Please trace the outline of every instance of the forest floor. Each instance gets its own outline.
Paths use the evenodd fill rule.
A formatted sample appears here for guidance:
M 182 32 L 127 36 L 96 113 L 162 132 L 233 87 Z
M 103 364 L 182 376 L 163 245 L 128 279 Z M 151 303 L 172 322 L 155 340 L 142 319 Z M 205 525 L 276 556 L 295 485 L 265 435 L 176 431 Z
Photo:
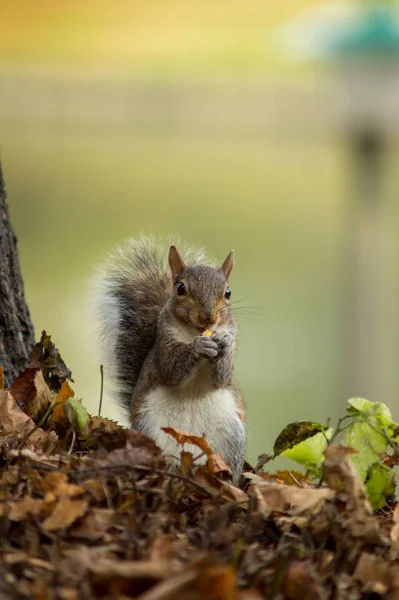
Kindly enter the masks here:
M 372 512 L 365 490 L 350 460 L 351 449 L 339 444 L 328 447 L 323 466 L 323 481 L 317 486 L 295 472 L 264 473 L 264 459 L 254 468 L 247 464 L 239 487 L 232 485 L 230 468 L 213 452 L 204 438 L 195 438 L 172 428 L 167 430 L 182 447 L 179 468 L 168 466 L 152 440 L 103 418 L 88 416 L 67 382 L 69 372 L 49 337 L 44 334 L 32 353 L 28 368 L 8 390 L 0 390 L 1 457 L 0 502 L 0 598 L 45 600 L 110 599 L 173 600 L 255 600 L 259 598 L 298 600 L 399 599 L 399 513 L 393 501 L 377 513 Z M 207 462 L 198 469 L 191 454 L 183 450 L 186 442 L 196 445 Z

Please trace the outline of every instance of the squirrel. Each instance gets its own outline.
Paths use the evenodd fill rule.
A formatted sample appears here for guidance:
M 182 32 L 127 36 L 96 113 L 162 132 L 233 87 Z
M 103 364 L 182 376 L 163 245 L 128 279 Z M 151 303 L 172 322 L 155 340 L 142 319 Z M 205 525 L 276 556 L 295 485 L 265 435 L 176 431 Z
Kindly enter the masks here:
M 244 419 L 244 404 L 233 374 L 237 343 L 237 325 L 232 313 L 230 279 L 233 266 L 233 250 L 228 255 L 220 268 L 206 264 L 203 249 L 186 248 L 185 259 L 176 247 L 168 244 L 143 236 L 136 240 L 130 240 L 125 249 L 118 249 L 100 269 L 97 281 L 96 299 L 99 316 L 99 337 L 106 377 L 113 381 L 117 398 L 129 414 L 131 427 L 153 439 L 170 461 L 176 461 L 180 450 L 177 442 L 163 431 L 163 427 L 179 428 L 188 434 L 205 437 L 211 447 L 231 468 L 234 482 L 238 481 L 242 471 L 246 447 L 246 429 Z M 199 449 L 187 443 L 186 449 L 198 456 Z

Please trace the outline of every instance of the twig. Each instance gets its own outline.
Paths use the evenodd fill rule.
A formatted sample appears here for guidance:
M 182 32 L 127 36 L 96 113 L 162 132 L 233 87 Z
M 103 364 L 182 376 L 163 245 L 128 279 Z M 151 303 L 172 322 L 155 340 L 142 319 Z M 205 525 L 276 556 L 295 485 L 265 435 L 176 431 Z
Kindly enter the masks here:
M 342 423 L 343 422 L 348 419 L 354 419 L 353 415 L 345 415 L 345 416 L 338 419 L 337 425 L 333 434 L 330 439 L 331 440 L 327 440 L 327 447 L 328 447 L 334 442 L 338 435 L 344 431 L 344 430 L 350 426 L 350 424 L 342 428 L 340 427 Z
M 337 425 L 333 434 L 330 439 L 328 439 L 323 430 L 323 433 L 327 442 L 326 449 L 326 451 L 328 447 L 332 445 L 332 444 L 340 433 L 341 433 L 351 425 L 349 424 L 345 426 L 346 427 L 341 428 L 341 425 L 345 420 L 354 418 L 353 415 L 345 415 L 345 416 L 338 419 Z M 320 488 L 324 481 L 324 475 L 322 474 L 318 483 L 316 487 Z
M 70 455 L 72 454 L 72 451 L 75 443 L 76 437 L 76 433 L 75 429 L 72 428 L 72 439 L 70 447 L 67 454 Z
M 101 414 L 102 407 L 103 393 L 104 375 L 104 371 L 102 363 L 100 366 L 100 377 L 101 381 L 100 392 L 100 397 L 99 404 L 98 415 L 100 418 Z
M 292 473 L 293 472 L 288 471 L 288 473 L 289 475 L 296 484 L 297 486 L 302 488 L 304 487 L 301 482 L 298 481 Z

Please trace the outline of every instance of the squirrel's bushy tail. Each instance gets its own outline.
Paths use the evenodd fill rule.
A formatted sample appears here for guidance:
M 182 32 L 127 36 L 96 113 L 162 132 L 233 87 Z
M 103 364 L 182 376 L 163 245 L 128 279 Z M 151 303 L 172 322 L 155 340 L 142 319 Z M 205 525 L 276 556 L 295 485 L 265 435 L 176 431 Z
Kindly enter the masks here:
M 111 383 L 113 394 L 124 408 L 130 413 L 132 394 L 145 359 L 154 344 L 159 315 L 170 293 L 171 279 L 168 263 L 168 251 L 171 244 L 178 245 L 188 265 L 204 262 L 205 258 L 203 248 L 184 247 L 180 240 L 162 240 L 141 236 L 141 238 L 129 240 L 124 248 L 117 248 L 104 264 L 99 267 L 95 283 L 95 301 L 98 317 L 98 337 L 101 359 L 104 365 L 104 375 L 106 383 Z

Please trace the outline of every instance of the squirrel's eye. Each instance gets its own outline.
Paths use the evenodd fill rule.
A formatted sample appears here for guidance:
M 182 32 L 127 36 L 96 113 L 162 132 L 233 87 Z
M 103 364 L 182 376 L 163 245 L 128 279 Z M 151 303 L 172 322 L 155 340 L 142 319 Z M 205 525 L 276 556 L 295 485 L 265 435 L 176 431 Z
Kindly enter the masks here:
M 225 291 L 225 297 L 226 299 L 230 299 L 231 295 L 231 291 L 230 287 L 227 287 Z
M 180 282 L 177 287 L 177 294 L 180 296 L 186 295 L 186 290 L 185 286 L 183 282 Z

